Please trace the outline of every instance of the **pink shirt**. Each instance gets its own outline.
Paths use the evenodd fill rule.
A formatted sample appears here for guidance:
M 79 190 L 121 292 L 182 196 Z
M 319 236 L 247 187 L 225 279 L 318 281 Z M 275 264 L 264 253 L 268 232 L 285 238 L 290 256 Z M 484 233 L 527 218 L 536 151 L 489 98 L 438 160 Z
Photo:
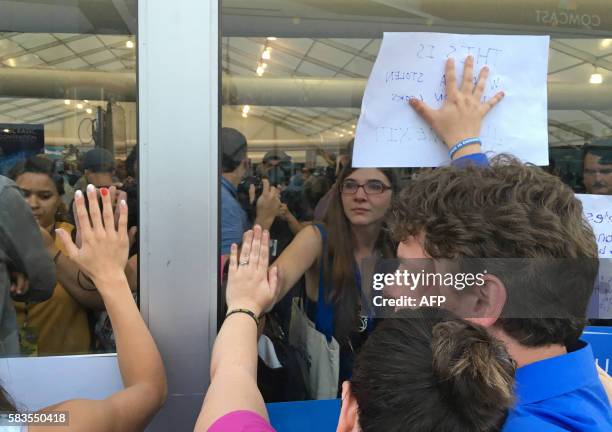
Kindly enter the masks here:
M 216 420 L 208 430 L 208 432 L 275 432 L 275 429 L 262 417 L 258 414 L 251 411 L 242 410 L 240 411 L 234 411 L 227 414 Z

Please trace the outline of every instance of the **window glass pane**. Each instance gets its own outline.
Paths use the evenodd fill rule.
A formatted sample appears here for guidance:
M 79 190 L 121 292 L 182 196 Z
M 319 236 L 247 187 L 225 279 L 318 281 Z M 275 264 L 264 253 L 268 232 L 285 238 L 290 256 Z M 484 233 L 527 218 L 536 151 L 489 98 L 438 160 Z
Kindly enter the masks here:
M 550 35 L 548 122 L 551 165 L 548 169 L 558 174 L 577 191 L 584 191 L 582 159 L 583 146 L 589 142 L 612 147 L 612 100 L 608 96 L 612 80 L 612 4 L 582 0 L 553 2 L 548 1 L 512 2 L 462 0 L 427 0 L 418 2 L 361 0 L 223 0 L 220 45 L 222 68 L 221 124 L 224 129 L 220 137 L 221 169 L 221 256 L 227 255 L 231 242 L 240 243 L 242 233 L 256 221 L 271 228 L 273 256 L 291 277 L 284 289 L 287 293 L 272 315 L 273 326 L 266 327 L 263 334 L 272 335 L 274 325 L 288 327 L 293 296 L 317 297 L 321 262 L 336 259 L 329 254 L 312 251 L 312 242 L 298 242 L 299 247 L 287 249 L 298 233 L 303 237 L 317 235 L 309 222 L 324 222 L 333 251 L 344 251 L 357 262 L 368 254 L 394 255 L 378 242 L 374 248 L 361 249 L 355 244 L 353 227 L 360 218 L 371 217 L 381 225 L 389 201 L 381 200 L 371 209 L 358 209 L 351 214 L 339 199 L 338 182 L 343 179 L 340 168 L 348 162 L 364 89 L 380 47 L 383 32 L 443 32 L 473 34 L 517 34 Z M 413 175 L 411 169 L 398 169 L 393 172 L 373 170 L 352 175 L 360 183 L 375 179 L 398 188 Z M 290 392 L 284 382 L 265 376 L 260 378 L 267 401 L 302 397 L 296 386 Z M 350 369 L 350 362 L 363 339 L 356 324 L 340 346 L 351 346 L 340 354 L 348 359 L 345 370 L 341 359 L 341 375 Z M 608 172 L 596 164 L 590 177 L 597 176 L 598 193 L 612 193 L 612 169 Z M 270 210 L 275 204 L 260 195 L 264 177 L 277 187 L 282 205 L 279 211 Z M 350 263 L 346 264 L 351 286 L 342 287 L 346 293 L 356 289 Z M 339 209 L 346 218 L 339 224 L 332 214 Z M 384 240 L 384 230 L 379 230 L 376 239 Z M 356 189 L 358 194 L 369 192 L 365 187 Z
M 68 260 L 54 230 L 62 227 L 77 237 L 72 209 L 74 192 L 90 183 L 98 187 L 114 185 L 126 192 L 130 213 L 130 226 L 136 229 L 138 217 L 138 173 L 136 79 L 136 1 L 79 2 L 75 5 L 32 2 L 11 2 L 11 13 L 0 18 L 4 32 L 0 33 L 0 173 L 0 192 L 2 211 L 0 225 L 0 291 L 2 295 L 0 356 L 43 356 L 111 352 L 115 350 L 112 328 L 94 284 Z M 126 273 L 135 297 L 138 296 L 137 276 L 138 236 L 134 235 Z M 10 286 L 29 288 L 22 294 L 8 295 Z

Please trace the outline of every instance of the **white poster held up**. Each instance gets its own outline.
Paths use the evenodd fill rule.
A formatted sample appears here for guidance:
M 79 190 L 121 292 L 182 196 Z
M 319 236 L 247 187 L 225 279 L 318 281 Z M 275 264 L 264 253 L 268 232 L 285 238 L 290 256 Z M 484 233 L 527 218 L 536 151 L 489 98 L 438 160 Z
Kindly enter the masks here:
M 437 33 L 385 33 L 379 53 L 366 87 L 354 145 L 353 164 L 359 167 L 435 167 L 449 163 L 448 149 L 407 102 L 413 97 L 420 99 L 436 110 L 440 108 L 446 96 L 444 71 L 447 58 L 455 58 L 457 83 L 461 83 L 465 58 L 471 54 L 474 58 L 474 80 L 485 64 L 490 70 L 483 101 L 504 90 L 505 98 L 487 114 L 481 129 L 483 152 L 510 153 L 523 160 L 539 165 L 548 165 L 547 82 L 549 36 L 537 36 L 462 35 Z
M 600 258 L 612 258 L 612 196 L 604 195 L 576 194 L 583 204 L 583 212 L 586 219 L 593 229 L 598 247 L 598 254 Z
M 612 201 L 612 196 L 602 195 L 575 194 L 583 203 L 583 212 L 586 219 L 591 226 L 594 232 L 598 250 L 599 262 L 599 271 L 593 297 L 589 306 L 589 318 L 604 318 L 608 319 L 612 318 Z

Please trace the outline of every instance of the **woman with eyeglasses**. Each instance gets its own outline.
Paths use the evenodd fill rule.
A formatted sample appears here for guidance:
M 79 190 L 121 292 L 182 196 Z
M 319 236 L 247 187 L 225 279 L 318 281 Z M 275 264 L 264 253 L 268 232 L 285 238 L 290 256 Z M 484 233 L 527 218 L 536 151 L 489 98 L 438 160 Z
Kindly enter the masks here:
M 340 345 L 340 361 L 339 384 L 350 377 L 355 355 L 375 325 L 362 313 L 361 296 L 361 264 L 363 259 L 372 257 L 393 258 L 395 248 L 384 227 L 384 218 L 390 207 L 396 186 L 396 177 L 392 170 L 371 168 L 353 168 L 349 162 L 341 172 L 337 183 L 339 187 L 333 190 L 328 209 L 323 220 L 303 228 L 275 262 L 281 276 L 279 299 L 282 298 L 304 275 L 306 289 L 305 308 L 309 318 L 318 328 L 327 328 Z M 332 317 L 331 321 L 321 317 L 317 310 L 319 291 L 325 294 L 324 302 Z

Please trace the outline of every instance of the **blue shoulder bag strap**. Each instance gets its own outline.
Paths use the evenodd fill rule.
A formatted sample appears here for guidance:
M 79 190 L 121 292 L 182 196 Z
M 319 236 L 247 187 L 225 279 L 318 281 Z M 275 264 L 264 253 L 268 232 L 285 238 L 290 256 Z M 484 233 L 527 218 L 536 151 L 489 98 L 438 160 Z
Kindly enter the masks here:
M 328 343 L 331 342 L 334 331 L 334 323 L 333 325 L 334 313 L 333 306 L 326 301 L 325 279 L 324 272 L 324 260 L 328 259 L 327 252 L 327 233 L 325 227 L 320 224 L 315 224 L 321 235 L 323 243 L 321 260 L 318 294 L 315 328 L 320 332 L 326 336 Z

